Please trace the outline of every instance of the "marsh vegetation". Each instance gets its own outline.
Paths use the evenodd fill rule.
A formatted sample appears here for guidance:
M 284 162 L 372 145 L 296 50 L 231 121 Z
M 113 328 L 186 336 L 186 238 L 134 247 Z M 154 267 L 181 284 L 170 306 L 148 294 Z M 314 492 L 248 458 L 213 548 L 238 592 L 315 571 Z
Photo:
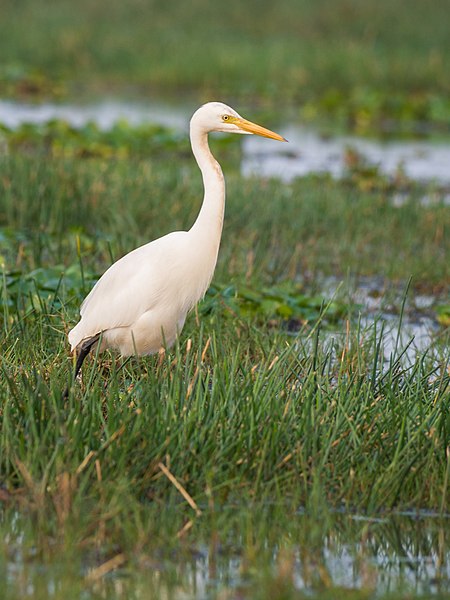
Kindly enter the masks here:
M 71 381 L 72 361 L 65 340 L 83 297 L 111 262 L 138 245 L 172 230 L 189 228 L 197 213 L 202 195 L 201 181 L 184 133 L 156 123 L 135 126 L 121 121 L 106 130 L 93 123 L 75 127 L 61 120 L 1 129 L 0 182 L 1 347 L 0 368 L 0 577 L 5 598 L 296 598 L 448 597 L 450 552 L 449 231 L 448 190 L 441 184 L 388 176 L 350 157 L 343 178 L 311 174 L 288 182 L 242 175 L 240 142 L 224 138 L 211 140 L 227 178 L 226 219 L 218 266 L 211 289 L 190 318 L 176 346 L 163 354 L 122 363 L 112 355 L 94 356 L 83 368 L 83 381 Z M 31 2 L 6 2 L 0 25 L 3 97 L 68 95 L 81 86 L 85 93 L 122 91 L 125 81 L 136 86 L 132 94 L 183 91 L 196 100 L 222 95 L 252 106 L 270 127 L 279 98 L 299 115 L 330 113 L 357 130 L 393 120 L 413 132 L 418 122 L 446 133 L 449 43 L 443 16 L 419 5 L 340 2 L 332 11 L 327 3 L 255 3 L 230 3 L 217 21 L 214 3 L 107 3 L 48 3 L 44 12 Z M 404 335 L 403 324 L 425 320 L 431 325 L 425 347 Z M 211 52 L 203 52 L 207 28 L 213 29 Z M 72 389 L 66 402 L 60 399 L 68 379 Z M 168 52 L 175 40 L 184 52 Z M 373 111 L 363 107 L 371 97 Z

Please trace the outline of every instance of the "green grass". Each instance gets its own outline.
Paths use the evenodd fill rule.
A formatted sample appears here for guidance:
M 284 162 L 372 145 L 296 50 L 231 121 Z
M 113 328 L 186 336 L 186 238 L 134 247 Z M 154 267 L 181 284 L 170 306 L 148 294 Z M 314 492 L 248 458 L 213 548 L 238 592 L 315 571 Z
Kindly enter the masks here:
M 248 587 L 269 598 L 263 590 L 279 585 L 277 570 L 286 571 L 269 556 L 286 538 L 287 560 L 312 537 L 318 554 L 336 525 L 330 507 L 371 514 L 403 509 L 449 510 L 449 459 L 448 362 L 445 347 L 419 356 L 410 368 L 403 367 L 400 355 L 393 356 L 384 376 L 381 371 L 381 329 L 362 331 L 352 327 L 348 339 L 338 333 L 333 339 L 317 330 L 302 332 L 297 339 L 269 333 L 241 320 L 203 319 L 199 331 L 192 319 L 180 344 L 167 357 L 135 360 L 118 372 L 118 366 L 108 358 L 85 365 L 83 383 L 76 382 L 67 403 L 60 400 L 70 366 L 61 327 L 66 315 L 49 307 L 44 314 L 20 315 L 2 339 L 2 430 L 0 442 L 2 493 L 7 508 L 2 520 L 11 553 L 16 547 L 25 562 L 23 581 L 33 581 L 35 564 L 45 566 L 45 581 L 55 577 L 61 592 L 75 598 L 93 591 L 82 575 L 120 555 L 124 586 L 118 588 L 108 579 L 98 585 L 113 597 L 127 597 L 128 588 L 138 595 L 140 579 L 157 590 L 178 583 L 190 587 L 183 568 L 202 547 L 204 536 L 217 544 L 216 557 L 241 554 Z M 321 599 L 324 587 L 333 592 L 334 578 L 319 574 L 306 584 Z M 303 537 L 295 538 L 298 508 L 304 506 L 308 515 Z M 162 463 L 192 500 L 188 501 L 167 477 Z M 286 574 L 287 598 L 299 598 Z M 344 529 L 339 543 L 357 546 Z M 246 524 L 235 531 L 232 526 L 239 515 Z M 310 546 L 305 558 L 317 564 Z M 163 568 L 162 578 L 155 581 L 155 571 Z M 371 527 L 359 531 L 365 540 Z M 275 507 L 268 515 L 266 505 Z M 186 526 L 186 536 L 178 534 Z
M 337 506 L 344 504 L 371 512 L 400 506 L 439 509 L 447 506 L 448 491 L 441 481 L 447 465 L 446 446 L 449 433 L 448 406 L 448 377 L 444 347 L 419 358 L 410 369 L 402 365 L 400 349 L 392 358 L 387 372 L 382 374 L 381 330 L 351 331 L 350 338 L 325 336 L 317 327 L 291 341 L 279 333 L 270 335 L 241 320 L 203 319 L 200 333 L 191 321 L 183 343 L 164 359 L 155 358 L 135 361 L 121 370 L 107 358 L 105 374 L 99 361 L 85 368 L 83 385 L 75 383 L 68 403 L 60 402 L 70 367 L 60 326 L 65 317 L 49 307 L 44 315 L 22 317 L 5 333 L 2 363 L 3 381 L 2 476 L 13 485 L 35 481 L 29 492 L 49 492 L 59 472 L 75 473 L 89 452 L 101 460 L 104 484 L 114 494 L 121 479 L 124 493 L 137 500 L 152 488 L 152 498 L 163 502 L 178 493 L 164 478 L 155 478 L 158 463 L 166 461 L 198 502 L 206 502 L 209 488 L 220 500 L 265 496 L 305 506 L 313 497 Z M 96 495 L 94 460 L 90 462 L 82 490 Z
M 425 190 L 408 184 L 409 203 L 396 209 L 390 199 L 397 189 L 381 177 L 355 172 L 342 182 L 310 177 L 286 186 L 276 181 L 244 180 L 238 173 L 239 146 L 225 141 L 214 146 L 226 168 L 228 197 L 224 233 L 214 288 L 188 321 L 178 344 L 163 356 L 134 359 L 122 367 L 109 353 L 86 362 L 82 382 L 72 382 L 68 401 L 60 399 L 73 368 L 65 334 L 77 319 L 78 306 L 97 275 L 123 253 L 170 230 L 189 227 L 198 212 L 202 186 L 192 158 L 186 158 L 186 142 L 157 131 L 143 134 L 122 128 L 103 136 L 89 128 L 76 136 L 55 124 L 23 137 L 7 134 L 10 152 L 0 159 L 1 308 L 0 401 L 0 487 L 1 512 L 0 576 L 11 597 L 58 598 L 116 598 L 179 597 L 182 589 L 196 597 L 189 578 L 200 567 L 194 556 L 210 548 L 210 598 L 241 593 L 250 598 L 272 598 L 276 589 L 286 599 L 337 597 L 336 581 L 323 563 L 327 548 L 339 554 L 349 548 L 363 574 L 382 545 L 388 556 L 398 557 L 402 543 L 415 555 L 449 553 L 441 534 L 449 528 L 445 516 L 417 537 L 401 522 L 402 542 L 375 522 L 360 524 L 336 516 L 336 510 L 376 515 L 425 509 L 443 515 L 449 511 L 450 439 L 448 330 L 441 328 L 429 348 L 408 360 L 400 345 L 386 361 L 382 351 L 386 333 L 381 319 L 363 328 L 344 290 L 332 299 L 322 292 L 319 281 L 330 274 L 343 278 L 381 274 L 405 290 L 411 276 L 413 288 L 444 296 L 448 289 L 448 208 L 441 203 L 423 207 L 419 199 Z M 296 590 L 292 579 L 300 555 L 306 593 Z M 371 578 L 354 597 L 372 598 L 376 586 Z M 117 559 L 117 575 L 101 576 L 100 566 Z M 229 568 L 234 556 L 240 564 L 237 577 Z M 367 563 L 361 559 L 361 539 L 367 549 Z M 446 590 L 444 574 L 437 589 Z M 296 332 L 287 331 L 294 318 Z
M 62 0 L 57 3 L 4 0 L 0 25 L 0 54 L 2 58 L 0 93 L 18 95 L 61 93 L 65 82 L 71 84 L 76 97 L 81 89 L 100 92 L 127 90 L 133 84 L 145 90 L 147 95 L 189 93 L 198 101 L 214 98 L 243 101 L 256 98 L 273 108 L 304 107 L 304 116 L 330 114 L 357 128 L 391 126 L 385 120 L 428 121 L 448 129 L 450 78 L 450 46 L 447 23 L 449 0 L 436 0 L 431 10 L 427 3 L 404 0 L 387 2 L 348 0 L 337 2 L 310 0 L 299 2 L 295 0 L 246 2 L 230 0 L 225 7 L 222 2 L 149 2 L 112 0 L 95 2 Z
M 172 230 L 189 228 L 196 217 L 202 196 L 201 179 L 192 157 L 186 154 L 187 142 L 162 129 L 117 127 L 116 133 L 100 134 L 91 128 L 76 137 L 62 124 L 9 134 L 12 153 L 1 161 L 1 199 L 0 225 L 3 229 L 3 255 L 9 268 L 30 271 L 41 267 L 78 264 L 80 259 L 87 273 L 101 273 L 115 259 L 137 246 Z M 214 147 L 226 170 L 228 194 L 224 234 L 216 281 L 226 285 L 245 278 L 247 282 L 272 285 L 288 280 L 307 284 L 308 280 L 336 274 L 345 279 L 348 272 L 356 276 L 382 275 L 402 285 L 412 276 L 413 286 L 444 293 L 448 290 L 449 212 L 443 201 L 425 207 L 420 203 L 423 194 L 437 191 L 407 182 L 395 184 L 376 174 L 354 171 L 342 182 L 311 176 L 285 186 L 276 181 L 245 180 L 237 174 L 240 144 L 214 140 Z M 408 202 L 399 208 L 391 199 L 399 190 L 408 194 Z
M 164 357 L 134 360 L 122 369 L 108 357 L 89 362 L 84 369 L 83 382 L 75 382 L 67 403 L 60 400 L 71 366 L 62 329 L 67 321 L 67 306 L 56 310 L 49 304 L 40 311 L 17 315 L 2 336 L 2 425 L 0 442 L 2 497 L 10 509 L 3 513 L 3 527 L 11 546 L 25 557 L 25 581 L 34 578 L 33 564 L 44 565 L 50 580 L 55 576 L 63 596 L 68 585 L 73 598 L 92 588 L 82 575 L 118 555 L 125 569 L 118 575 L 152 582 L 154 565 L 167 564 L 162 578 L 151 587 L 168 586 L 174 579 L 187 587 L 186 574 L 172 572 L 202 546 L 203 535 L 225 546 L 225 557 L 235 548 L 248 568 L 247 585 L 256 590 L 278 586 L 277 564 L 271 566 L 270 548 L 278 547 L 277 536 L 287 537 L 288 555 L 306 542 L 291 530 L 300 506 L 309 514 L 305 535 L 315 537 L 318 553 L 335 526 L 333 514 L 323 521 L 332 507 L 372 514 L 408 509 L 448 510 L 450 457 L 448 453 L 449 411 L 448 344 L 437 345 L 405 368 L 400 350 L 386 366 L 381 358 L 382 324 L 362 331 L 353 325 L 348 333 L 327 334 L 318 327 L 303 330 L 296 339 L 272 332 L 244 319 L 202 318 L 200 330 L 192 317 L 180 344 Z M 321 599 L 320 588 L 333 586 L 334 579 L 323 577 L 306 583 Z M 238 516 L 251 522 L 243 530 L 249 537 L 239 538 L 230 526 Z M 114 590 L 108 579 L 99 585 L 113 597 L 127 597 L 127 586 Z M 193 501 L 188 501 L 164 473 L 163 464 Z M 177 537 L 184 526 L 190 527 L 186 539 Z M 275 506 L 270 518 L 263 507 Z M 291 590 L 286 597 L 302 597 Z

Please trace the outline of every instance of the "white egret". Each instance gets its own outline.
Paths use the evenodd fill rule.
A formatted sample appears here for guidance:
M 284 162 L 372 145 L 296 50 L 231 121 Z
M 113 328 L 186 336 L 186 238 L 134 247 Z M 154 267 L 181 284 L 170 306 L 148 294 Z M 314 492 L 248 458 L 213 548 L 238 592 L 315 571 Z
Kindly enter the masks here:
M 204 295 L 210 283 L 216 265 L 224 217 L 225 191 L 224 177 L 220 166 L 211 153 L 208 143 L 208 133 L 213 131 L 243 134 L 254 134 L 280 141 L 286 141 L 282 136 L 244 119 L 230 107 L 220 102 L 210 102 L 199 108 L 194 114 L 190 122 L 190 138 L 192 150 L 202 174 L 204 187 L 204 198 L 198 217 L 190 230 L 173 232 L 131 251 L 116 262 L 105 272 L 85 299 L 80 310 L 81 319 L 68 335 L 72 350 L 77 352 L 75 378 L 85 358 L 98 343 L 100 352 L 106 349 L 118 350 L 122 356 L 152 354 L 173 343 L 183 326 L 188 313 Z

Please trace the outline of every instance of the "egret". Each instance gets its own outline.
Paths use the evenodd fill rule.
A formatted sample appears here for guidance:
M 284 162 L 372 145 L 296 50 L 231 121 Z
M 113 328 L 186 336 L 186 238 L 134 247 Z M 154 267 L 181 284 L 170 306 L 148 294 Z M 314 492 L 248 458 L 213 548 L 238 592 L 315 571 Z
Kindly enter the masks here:
M 202 174 L 204 189 L 204 198 L 197 218 L 190 230 L 172 232 L 132 251 L 110 266 L 98 281 L 81 305 L 79 322 L 68 334 L 71 350 L 77 353 L 75 372 L 76 377 L 86 357 L 94 347 L 100 352 L 108 349 L 117 350 L 123 356 L 152 354 L 173 344 L 183 327 L 187 314 L 205 294 L 215 270 L 223 225 L 225 197 L 225 184 L 221 167 L 212 155 L 208 143 L 208 133 L 213 131 L 242 134 L 253 134 L 281 141 L 286 141 L 282 136 L 243 118 L 233 109 L 221 102 L 208 102 L 195 112 L 190 121 L 190 140 L 193 153 Z

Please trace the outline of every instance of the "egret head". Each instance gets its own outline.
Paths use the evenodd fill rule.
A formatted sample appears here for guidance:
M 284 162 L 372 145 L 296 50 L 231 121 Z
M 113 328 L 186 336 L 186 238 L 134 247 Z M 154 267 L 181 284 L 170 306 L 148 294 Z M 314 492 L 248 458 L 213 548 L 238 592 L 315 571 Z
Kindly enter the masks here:
M 235 110 L 223 103 L 219 102 L 210 102 L 200 107 L 194 114 L 191 120 L 191 129 L 194 127 L 205 133 L 216 131 L 228 133 L 249 134 L 254 134 L 280 141 L 286 141 L 283 137 L 276 133 L 249 121 L 240 116 Z

